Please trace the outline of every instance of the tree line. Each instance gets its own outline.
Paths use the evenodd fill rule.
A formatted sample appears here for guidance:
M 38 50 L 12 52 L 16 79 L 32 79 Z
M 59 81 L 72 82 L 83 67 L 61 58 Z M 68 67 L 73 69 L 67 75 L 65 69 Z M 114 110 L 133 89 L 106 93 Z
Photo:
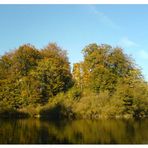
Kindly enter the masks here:
M 83 49 L 82 51 L 84 58 L 82 62 L 74 63 L 72 71 L 66 50 L 62 50 L 56 43 L 49 43 L 47 46 L 40 50 L 29 44 L 22 45 L 19 48 L 4 54 L 0 58 L 0 115 L 12 115 L 12 111 L 26 113 L 34 116 L 35 115 L 47 116 L 56 118 L 63 117 L 89 118 L 110 117 L 146 117 L 148 114 L 148 84 L 144 79 L 140 70 L 131 57 L 124 53 L 122 48 L 116 47 L 112 47 L 106 44 L 99 45 L 95 44 L 90 44 Z

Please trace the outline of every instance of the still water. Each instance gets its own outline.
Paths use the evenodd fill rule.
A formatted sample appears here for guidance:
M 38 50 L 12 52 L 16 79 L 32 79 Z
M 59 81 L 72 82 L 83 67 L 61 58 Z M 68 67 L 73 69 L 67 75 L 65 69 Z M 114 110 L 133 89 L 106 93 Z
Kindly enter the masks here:
M 0 119 L 0 144 L 70 144 L 107 144 L 148 144 L 148 119 L 138 120 L 89 120 L 57 121 L 53 121 L 34 119 L 26 119 L 8 120 Z

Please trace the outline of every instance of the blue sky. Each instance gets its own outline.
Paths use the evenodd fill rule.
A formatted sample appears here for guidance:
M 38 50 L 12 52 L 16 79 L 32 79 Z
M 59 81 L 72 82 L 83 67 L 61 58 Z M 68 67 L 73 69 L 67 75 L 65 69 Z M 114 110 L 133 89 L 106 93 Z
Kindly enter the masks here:
M 38 48 L 44 47 L 50 42 L 55 42 L 62 48 L 67 50 L 70 62 L 73 63 L 81 61 L 83 58 L 81 51 L 85 46 L 91 43 L 96 43 L 100 44 L 104 43 L 109 44 L 113 46 L 119 46 L 124 48 L 125 53 L 131 55 L 137 64 L 142 70 L 144 76 L 148 81 L 148 70 L 147 66 L 148 60 L 148 5 L 0 5 L 0 55 L 3 55 L 4 53 L 16 48 L 21 45 L 26 43 L 30 43 L 34 45 Z

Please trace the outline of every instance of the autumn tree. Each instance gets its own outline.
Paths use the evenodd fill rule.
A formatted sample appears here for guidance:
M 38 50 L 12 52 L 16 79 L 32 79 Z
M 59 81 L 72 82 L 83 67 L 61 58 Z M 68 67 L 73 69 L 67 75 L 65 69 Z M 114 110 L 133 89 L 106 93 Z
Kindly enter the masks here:
M 47 102 L 49 98 L 54 96 L 58 93 L 67 91 L 70 86 L 71 88 L 72 82 L 72 78 L 70 70 L 70 65 L 67 56 L 66 51 L 63 50 L 55 44 L 51 43 L 53 44 L 50 44 L 40 51 L 40 55 L 41 54 L 43 58 L 38 62 L 38 65 L 35 70 L 34 70 L 30 73 L 37 85 L 38 94 L 37 95 L 36 102 L 43 104 Z
M 72 82 L 72 78 L 70 70 L 70 65 L 68 60 L 67 53 L 55 44 L 50 44 L 42 50 L 38 50 L 33 46 L 29 44 L 26 44 L 21 46 L 17 49 L 1 57 L 0 62 L 0 91 L 1 89 L 0 101 L 6 102 L 15 108 L 19 108 L 27 106 L 27 105 L 40 103 L 42 104 L 48 101 L 49 98 L 54 96 L 58 93 L 63 91 L 63 92 L 67 91 L 70 86 L 71 88 Z
M 138 70 L 131 59 L 131 58 L 124 54 L 121 48 L 113 48 L 110 46 L 105 44 L 101 45 L 94 44 L 90 44 L 83 49 L 84 58 L 83 67 L 85 67 L 85 70 L 82 70 L 84 74 L 83 75 L 87 74 L 89 76 L 87 80 L 87 82 L 91 88 L 97 92 L 101 91 L 108 90 L 112 93 L 115 91 L 117 83 L 123 78 L 131 75 L 131 71 L 138 71 Z M 140 78 L 141 73 L 137 73 L 137 79 L 138 77 Z

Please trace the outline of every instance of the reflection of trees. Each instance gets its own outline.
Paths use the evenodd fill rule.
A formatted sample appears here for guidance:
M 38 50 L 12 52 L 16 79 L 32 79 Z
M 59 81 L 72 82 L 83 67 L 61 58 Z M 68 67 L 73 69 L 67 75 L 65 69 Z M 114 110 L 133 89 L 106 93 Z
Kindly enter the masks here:
M 137 121 L 129 120 L 124 121 L 122 120 L 104 120 L 94 121 L 86 120 L 66 121 L 56 122 L 44 121 L 29 119 L 25 120 L 3 121 L 0 120 L 0 143 L 55 143 L 148 143 L 148 133 L 147 128 L 148 120 Z
M 146 120 L 143 124 L 143 127 L 140 126 L 140 122 L 129 121 L 125 121 L 107 120 L 93 121 L 87 120 L 82 120 L 78 121 L 72 121 L 71 123 L 67 124 L 62 128 L 60 129 L 57 127 L 51 124 L 52 128 L 49 128 L 49 132 L 53 134 L 61 141 L 65 139 L 71 143 L 142 143 L 144 139 L 148 139 L 148 135 L 147 137 L 145 136 L 147 131 L 143 132 L 146 127 Z
M 38 120 L 34 120 L 28 119 L 30 120 L 21 120 L 9 121 L 5 121 L 0 123 L 2 128 L 0 130 L 1 135 L 2 139 L 0 137 L 0 143 L 40 143 L 39 138 L 40 137 L 42 136 L 42 131 L 44 132 L 44 136 L 46 134 L 39 121 Z

